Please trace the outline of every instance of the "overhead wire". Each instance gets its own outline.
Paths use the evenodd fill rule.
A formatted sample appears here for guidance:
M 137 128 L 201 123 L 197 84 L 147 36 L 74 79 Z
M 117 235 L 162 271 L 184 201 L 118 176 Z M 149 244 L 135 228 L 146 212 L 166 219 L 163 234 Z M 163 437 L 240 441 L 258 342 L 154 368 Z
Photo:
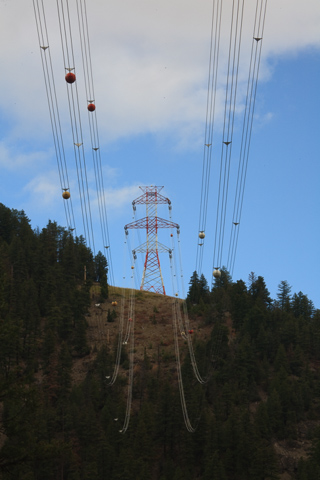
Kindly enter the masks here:
M 121 297 L 120 308 L 120 317 L 119 321 L 117 341 L 116 354 L 113 371 L 112 375 L 108 375 L 106 378 L 107 380 L 111 380 L 107 382 L 107 386 L 112 386 L 115 382 L 117 378 L 119 371 L 121 355 L 123 342 L 124 320 L 125 297 L 124 292 L 123 292 Z
M 200 201 L 199 224 L 199 232 L 205 232 L 206 228 L 207 215 L 209 195 L 210 175 L 212 163 L 212 157 L 213 135 L 215 116 L 216 100 L 220 45 L 222 11 L 222 0 L 213 1 L 211 28 L 210 45 L 207 92 L 206 113 L 203 154 L 202 177 Z M 204 253 L 204 239 L 201 244 L 198 243 L 196 258 L 196 271 L 201 271 Z
M 69 109 L 70 117 L 73 140 L 74 156 L 75 156 L 77 175 L 79 192 L 81 209 L 83 222 L 84 235 L 87 240 L 89 236 L 86 222 L 87 216 L 85 209 L 85 203 L 83 197 L 83 188 L 81 188 L 81 183 L 83 187 L 83 182 L 81 166 L 81 161 L 79 166 L 79 161 L 76 149 L 75 148 L 75 144 L 78 143 L 79 147 L 82 143 L 75 139 L 73 122 L 73 118 L 71 112 L 71 105 L 69 91 L 67 86 L 67 90 Z M 64 68 L 70 72 L 76 68 L 69 66 L 74 64 L 74 61 L 71 62 L 70 59 L 71 54 L 69 52 L 66 29 L 65 24 L 65 20 L 63 7 L 62 0 L 61 1 L 61 7 L 62 11 L 60 11 L 58 0 L 56 1 L 58 14 L 60 35 L 63 58 L 64 64 Z
M 236 107 L 242 34 L 244 10 L 244 0 L 233 0 L 230 30 L 227 75 L 223 126 L 218 194 L 213 259 L 213 269 L 218 268 L 222 260 L 227 211 L 227 204 L 229 193 L 229 186 L 233 136 Z M 216 24 L 215 46 L 213 49 L 213 21 L 212 19 L 207 99 L 207 107 L 205 131 L 205 140 L 203 162 L 199 221 L 199 233 L 205 233 L 208 206 L 211 158 L 213 139 L 211 128 L 213 129 L 214 108 L 216 91 L 216 78 L 217 70 L 211 73 L 212 57 L 214 58 L 214 69 L 218 66 L 217 57 L 211 51 L 218 52 L 216 39 L 220 37 L 221 13 L 220 9 L 220 22 Z M 182 333 L 190 332 L 188 313 L 186 303 L 183 307 L 184 318 L 182 321 L 180 308 L 176 298 L 173 302 L 173 323 L 175 342 L 175 348 L 180 396 L 186 428 L 190 431 L 194 431 L 189 418 L 186 405 L 182 380 L 178 341 L 178 328 L 180 333 L 187 342 L 193 370 L 198 381 L 204 385 L 209 377 L 204 378 L 200 375 L 195 358 L 190 335 Z M 204 249 L 203 248 L 204 241 L 200 241 L 197 251 L 196 264 L 196 271 L 201 270 Z M 216 342 L 212 342 L 210 354 L 212 358 L 217 354 L 217 341 L 222 341 L 222 324 L 218 328 Z M 243 190 L 241 190 L 241 206 L 243 198 Z M 251 126 L 252 129 L 252 116 L 250 116 Z M 214 3 L 213 18 L 215 11 Z M 255 93 L 257 83 L 255 82 Z M 174 271 L 174 265 L 171 270 Z
M 127 339 L 126 342 L 129 343 L 129 369 L 128 376 L 127 395 L 127 399 L 125 417 L 123 425 L 119 432 L 123 434 L 127 431 L 129 424 L 130 420 L 132 403 L 133 385 L 134 379 L 133 375 L 134 369 L 134 344 L 135 322 L 135 302 L 134 279 L 134 269 L 131 269 L 131 287 L 129 297 L 129 311 Z
M 179 282 L 177 272 L 177 267 L 176 256 L 179 260 L 181 288 L 184 297 L 183 274 L 181 258 L 180 239 L 180 232 L 178 227 L 177 229 L 178 245 L 178 253 L 176 254 L 177 249 L 175 249 L 173 236 L 171 236 L 171 243 L 172 247 L 169 251 L 171 277 L 173 292 L 174 292 L 172 302 L 172 316 L 174 340 L 175 350 L 176 366 L 178 381 L 180 398 L 184 421 L 187 429 L 190 433 L 196 430 L 199 418 L 193 426 L 188 413 L 181 368 L 181 364 L 179 342 L 180 338 L 187 341 L 188 348 L 192 366 L 195 376 L 199 383 L 203 384 L 207 382 L 200 375 L 196 360 L 190 335 L 190 328 L 187 315 L 185 315 L 186 311 L 185 301 L 183 301 L 183 308 L 184 316 L 181 315 L 181 302 L 178 298 Z M 172 204 L 169 207 L 169 213 L 170 219 L 172 222 Z
M 66 160 L 61 124 L 54 78 L 48 33 L 45 12 L 42 0 L 42 8 L 40 7 L 39 0 L 33 0 L 34 13 L 41 55 L 41 60 L 43 71 L 51 126 L 59 176 L 61 189 L 64 191 L 70 191 L 70 185 Z M 67 202 L 63 201 L 68 229 L 76 230 L 76 226 L 73 209 L 72 197 Z
M 192 433 L 196 431 L 196 426 L 192 426 L 189 416 L 185 396 L 183 382 L 181 368 L 180 352 L 179 348 L 178 329 L 177 315 L 176 308 L 177 308 L 175 299 L 173 300 L 172 307 L 173 329 L 174 333 L 174 340 L 176 363 L 176 367 L 178 379 L 179 392 L 183 415 L 184 420 L 187 430 Z
M 224 251 L 224 243 L 227 220 L 229 213 L 228 201 L 230 194 L 230 178 L 234 171 L 232 163 L 233 137 L 236 110 L 240 59 L 245 4 L 244 0 L 233 0 L 232 5 L 230 26 L 223 122 L 220 161 L 217 194 L 216 215 L 213 248 L 213 270 L 221 268 Z M 199 235 L 196 259 L 196 271 L 201 273 L 203 261 L 209 200 L 210 179 L 212 164 L 212 156 L 216 151 L 216 143 L 214 139 L 214 115 L 215 111 L 220 45 L 222 9 L 222 4 L 218 1 L 213 0 L 211 28 L 205 128 L 205 138 L 203 150 L 203 158 L 199 220 Z M 244 160 L 248 154 L 250 144 L 255 98 L 261 51 L 261 45 L 260 40 L 263 34 L 263 28 L 266 11 L 267 0 L 257 0 L 254 31 L 254 38 L 251 57 L 253 71 L 250 66 L 245 114 L 241 144 L 240 162 L 238 172 L 231 237 L 228 255 L 228 266 L 233 270 L 239 232 L 238 226 L 242 207 L 247 162 Z M 255 41 L 255 55 L 253 58 Z M 212 287 L 215 279 L 212 278 Z
M 242 0 L 242 6 L 240 6 L 241 0 L 238 0 L 236 8 L 234 0 L 232 8 L 230 31 L 228 60 L 224 114 L 222 140 L 218 194 L 216 217 L 216 223 L 213 256 L 213 269 L 219 268 L 222 261 L 223 246 L 224 242 L 225 224 L 229 187 L 230 169 L 232 146 L 232 141 L 234 124 L 238 79 L 240 55 L 242 32 L 243 18 L 244 0 Z
M 88 117 L 94 169 L 100 221 L 103 244 L 110 246 L 110 242 L 104 183 L 103 176 L 98 124 L 96 107 L 93 112 L 88 110 Z M 95 98 L 91 52 L 86 4 L 86 0 L 77 0 L 76 2 L 78 23 L 84 78 L 86 98 L 88 104 L 95 102 Z M 111 279 L 111 283 L 114 283 L 113 267 L 112 262 L 111 247 L 106 252 Z
M 176 306 L 175 308 L 178 325 L 180 329 L 180 333 L 185 332 L 190 357 L 194 373 L 196 378 L 200 384 L 205 384 L 207 381 L 207 379 L 202 378 L 198 368 L 190 335 L 188 335 L 190 328 L 187 305 L 184 299 L 182 303 L 183 314 L 183 318 L 182 318 L 180 306 L 176 297 Z M 174 236 L 171 237 L 172 241 L 172 248 L 170 258 L 170 263 L 172 264 L 171 271 L 174 279 L 173 284 L 177 285 L 175 292 L 179 292 L 179 286 L 176 262 L 176 256 L 178 259 L 180 275 L 180 279 L 182 298 L 185 299 L 184 281 L 183 272 L 181 249 L 180 233 L 180 229 L 177 229 L 177 241 L 178 247 L 176 250 L 174 247 Z M 172 206 L 170 203 L 169 208 L 169 216 L 171 222 L 172 220 Z M 177 255 L 174 253 L 178 250 Z M 171 261 L 173 256 L 173 262 Z
M 135 265 L 135 261 L 137 257 L 136 252 L 136 250 L 133 250 L 131 246 L 131 240 L 129 234 L 128 229 L 126 229 L 127 235 L 127 242 L 129 257 L 130 258 L 132 267 Z M 138 274 L 134 276 L 136 288 L 139 289 L 140 287 L 140 285 L 138 283 L 138 277 L 140 278 L 139 272 Z M 139 271 L 138 266 L 136 266 L 137 270 Z
M 119 372 L 121 354 L 123 347 L 123 345 L 127 345 L 130 334 L 130 327 L 128 318 L 130 318 L 130 309 L 129 312 L 129 317 L 127 318 L 126 329 L 125 326 L 125 310 L 127 298 L 127 290 L 125 287 L 126 274 L 127 266 L 126 262 L 127 256 L 126 249 L 128 242 L 128 233 L 126 230 L 125 233 L 123 249 L 123 272 L 121 292 L 120 307 L 120 314 L 118 330 L 118 337 L 117 342 L 115 362 L 112 375 L 108 375 L 107 379 L 110 380 L 106 385 L 111 386 L 115 383 Z M 132 307 L 132 301 L 131 304 Z
M 77 84 L 75 81 L 73 85 L 66 84 L 67 92 L 70 118 L 77 172 L 78 183 L 84 230 L 86 239 L 90 248 L 95 252 L 95 248 L 92 219 L 89 192 L 85 153 L 83 145 L 83 135 Z M 71 23 L 69 5 L 67 1 L 64 8 L 64 0 L 56 1 L 58 14 L 60 35 L 64 64 L 64 68 L 69 71 L 73 70 L 76 72 Z
M 144 260 L 143 252 L 142 249 L 139 249 L 138 253 L 135 249 L 135 251 L 134 255 L 140 254 L 141 263 L 143 264 Z M 140 229 L 137 229 L 138 241 L 140 247 L 142 244 L 140 232 Z M 133 221 L 136 222 L 136 205 L 133 205 Z M 137 265 L 137 273 L 136 278 L 141 278 L 140 275 L 138 264 Z M 139 286 L 140 288 L 140 285 Z
M 257 89 L 258 80 L 261 56 L 262 46 L 267 4 L 267 0 L 258 0 L 256 5 L 255 20 L 254 24 L 248 80 L 242 134 L 239 161 L 236 190 L 235 194 L 233 214 L 233 219 L 231 231 L 227 265 L 232 275 L 233 272 L 239 234 L 239 226 L 241 222 L 241 218 L 246 180 L 252 129 Z

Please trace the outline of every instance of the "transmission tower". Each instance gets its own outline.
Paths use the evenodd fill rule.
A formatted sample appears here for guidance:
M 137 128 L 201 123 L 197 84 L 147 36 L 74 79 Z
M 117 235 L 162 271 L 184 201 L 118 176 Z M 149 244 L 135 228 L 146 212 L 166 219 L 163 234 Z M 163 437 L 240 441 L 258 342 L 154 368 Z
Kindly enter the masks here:
M 128 224 L 124 226 L 126 234 L 128 234 L 128 229 L 146 229 L 146 241 L 134 250 L 133 254 L 144 252 L 146 253 L 140 290 L 152 291 L 166 295 L 160 264 L 159 253 L 168 252 L 170 256 L 172 253 L 171 249 L 158 242 L 158 229 L 163 228 L 176 228 L 179 234 L 179 225 L 157 216 L 157 208 L 159 204 L 168 204 L 171 212 L 171 201 L 159 193 L 164 186 L 141 186 L 139 187 L 144 193 L 132 202 L 134 213 L 136 209 L 136 205 L 146 205 L 146 217 Z

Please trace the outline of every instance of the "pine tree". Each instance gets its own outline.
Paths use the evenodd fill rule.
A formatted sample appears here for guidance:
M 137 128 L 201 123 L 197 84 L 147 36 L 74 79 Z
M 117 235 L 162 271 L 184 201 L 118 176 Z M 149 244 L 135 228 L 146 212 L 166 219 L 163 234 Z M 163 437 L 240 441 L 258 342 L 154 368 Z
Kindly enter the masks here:
M 58 394 L 61 399 L 65 399 L 69 395 L 71 388 L 71 376 L 72 358 L 70 354 L 68 346 L 66 342 L 62 342 L 60 351 L 59 356 L 57 368 L 58 393 Z
M 280 344 L 275 358 L 274 365 L 275 372 L 280 372 L 281 369 L 285 369 L 283 370 L 288 374 L 290 370 L 289 365 L 289 364 L 285 348 L 284 348 L 283 344 Z
M 209 291 L 209 289 L 208 283 L 203 273 L 200 275 L 199 282 L 200 297 L 205 303 L 208 299 Z
M 251 276 L 249 276 L 249 280 L 251 283 L 249 287 L 249 292 L 251 296 L 252 303 L 262 307 L 270 307 L 272 302 L 269 292 L 267 288 L 263 277 L 261 276 L 255 277 L 252 271 Z
M 94 258 L 95 272 L 95 281 L 100 283 L 102 279 L 107 277 L 108 268 L 107 267 L 107 261 L 105 257 L 102 253 L 100 250 Z
M 230 295 L 232 284 L 232 279 L 230 274 L 227 269 L 223 266 L 220 270 L 221 276 L 214 279 L 212 287 L 210 299 L 214 307 L 219 314 L 223 314 L 227 311 L 230 311 L 231 307 L 231 300 Z
M 235 330 L 239 330 L 243 323 L 249 308 L 249 299 L 245 283 L 241 280 L 231 285 L 230 294 L 231 306 L 230 311 L 231 309 L 233 327 Z
M 217 451 L 213 451 L 212 455 L 205 468 L 205 471 L 203 476 L 203 480 L 227 480 L 227 476 L 225 470 L 223 462 L 219 457 L 219 455 Z
M 254 425 L 259 438 L 270 439 L 271 433 L 271 429 L 270 422 L 267 405 L 265 402 L 261 402 L 258 406 L 255 416 L 254 421 Z
M 289 311 L 290 309 L 290 303 L 291 299 L 290 297 L 291 287 L 288 283 L 287 281 L 281 281 L 279 285 L 278 286 L 278 291 L 277 296 L 279 304 L 280 309 L 282 310 Z
M 189 286 L 189 290 L 187 295 L 187 299 L 190 303 L 195 304 L 199 303 L 200 297 L 200 289 L 198 272 L 194 271 L 190 279 Z
M 267 408 L 270 425 L 271 432 L 276 435 L 280 438 L 283 438 L 284 428 L 284 422 L 281 403 L 279 395 L 277 391 L 273 389 L 270 394 L 267 401 Z
M 251 476 L 252 480 L 279 480 L 277 460 L 272 445 L 268 442 L 262 440 L 256 445 L 255 454 L 253 461 L 253 464 L 251 468 Z
M 315 311 L 314 305 L 312 301 L 308 299 L 307 295 L 304 295 L 301 291 L 297 294 L 294 294 L 292 298 L 291 304 L 294 316 L 297 317 L 301 316 L 302 317 L 306 320 L 310 320 L 312 317 Z
M 0 320 L 0 387 L 1 385 L 0 392 L 6 390 L 5 386 L 9 380 L 14 378 L 14 372 L 20 371 L 18 367 L 21 353 L 22 353 L 21 332 L 21 327 L 19 323 L 8 314 L 6 317 Z M 0 394 L 0 400 L 1 398 L 1 392 Z

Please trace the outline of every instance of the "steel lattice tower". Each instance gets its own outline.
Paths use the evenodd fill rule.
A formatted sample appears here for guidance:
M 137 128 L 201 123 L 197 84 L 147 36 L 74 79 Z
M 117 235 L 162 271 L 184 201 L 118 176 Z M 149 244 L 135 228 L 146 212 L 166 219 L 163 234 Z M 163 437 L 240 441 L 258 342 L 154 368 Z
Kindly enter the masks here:
M 126 233 L 128 229 L 146 229 L 146 242 L 135 249 L 133 253 L 145 252 L 146 253 L 140 290 L 152 291 L 166 295 L 160 264 L 159 253 L 168 252 L 171 254 L 171 250 L 164 245 L 158 242 L 158 228 L 176 228 L 179 232 L 179 225 L 157 216 L 157 206 L 160 204 L 168 204 L 171 210 L 171 201 L 159 193 L 164 186 L 141 186 L 139 187 L 144 193 L 132 202 L 134 212 L 136 209 L 136 205 L 146 205 L 146 217 L 128 224 L 124 226 Z

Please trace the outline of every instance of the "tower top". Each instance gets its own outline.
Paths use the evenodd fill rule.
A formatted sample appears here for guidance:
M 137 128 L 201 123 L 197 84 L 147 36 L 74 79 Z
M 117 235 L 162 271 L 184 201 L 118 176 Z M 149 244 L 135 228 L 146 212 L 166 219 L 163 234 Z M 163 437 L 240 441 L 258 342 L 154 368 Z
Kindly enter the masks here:
M 171 201 L 166 197 L 165 197 L 159 193 L 164 187 L 162 186 L 154 186 L 150 185 L 152 186 L 141 186 L 139 187 L 144 193 L 133 201 L 132 204 L 134 206 L 137 204 L 166 204 L 170 205 Z
M 147 191 L 152 192 L 159 192 L 165 187 L 163 186 L 156 186 L 150 185 L 152 186 L 139 186 L 139 187 L 145 194 Z

